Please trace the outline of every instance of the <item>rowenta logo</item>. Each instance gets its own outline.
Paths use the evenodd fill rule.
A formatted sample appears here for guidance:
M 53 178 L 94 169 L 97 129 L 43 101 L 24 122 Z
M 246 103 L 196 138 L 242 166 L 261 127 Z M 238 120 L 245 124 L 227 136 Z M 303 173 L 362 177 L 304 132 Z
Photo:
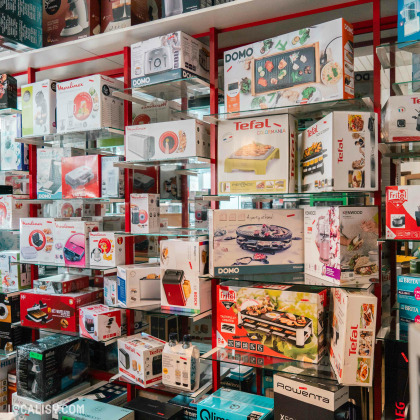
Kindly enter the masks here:
M 73 84 L 71 81 L 70 84 L 66 86 L 62 86 L 61 84 L 56 85 L 58 86 L 58 90 L 67 90 L 75 88 L 83 87 L 83 83 Z
M 306 390 L 307 388 L 302 387 L 296 388 L 292 386 L 279 382 L 277 382 L 277 387 L 289 392 L 300 395 L 305 398 L 312 399 L 328 404 L 330 402 L 329 398 L 325 397 L 326 396 L 319 395 L 313 392 L 310 392 Z

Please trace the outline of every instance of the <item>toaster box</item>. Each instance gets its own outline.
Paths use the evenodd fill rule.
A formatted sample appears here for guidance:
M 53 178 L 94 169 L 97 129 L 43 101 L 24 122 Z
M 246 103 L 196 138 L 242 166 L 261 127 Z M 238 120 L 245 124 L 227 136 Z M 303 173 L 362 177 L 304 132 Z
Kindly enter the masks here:
M 87 343 L 77 337 L 73 337 L 59 334 L 55 334 L 46 336 L 34 342 L 18 347 L 17 354 L 16 368 L 17 376 L 17 387 L 19 391 L 19 396 L 24 397 L 32 398 L 39 401 L 44 401 L 49 399 L 84 381 L 88 372 L 88 354 Z
M 417 41 L 420 37 L 420 4 L 418 0 L 398 0 L 398 42 Z
M 104 197 L 119 198 L 124 197 L 124 170 L 125 169 L 113 166 L 115 162 L 119 162 L 123 160 L 123 157 L 119 156 L 102 156 L 101 159 L 102 187 L 101 192 L 101 196 Z
M 101 420 L 105 419 L 120 420 L 135 420 L 134 411 L 124 408 L 97 401 L 91 398 L 83 398 L 67 406 L 62 408 L 58 414 L 58 420 L 84 420 L 88 419 L 93 420 Z
M 21 316 L 20 303 L 20 295 L 19 297 L 20 292 L 12 292 L 10 293 L 0 293 L 0 323 L 4 323 L 9 325 L 20 321 Z
M 124 307 L 136 307 L 142 305 L 158 304 L 160 301 L 160 274 L 161 276 L 160 264 L 141 264 L 121 265 L 117 267 L 117 294 L 118 304 Z M 111 300 L 113 295 L 112 291 L 114 286 L 108 282 L 110 288 Z
M 335 206 L 333 207 L 306 207 L 304 211 L 304 218 L 305 232 L 304 236 L 305 254 L 305 273 L 339 285 L 348 281 L 357 280 L 361 282 L 369 283 L 374 279 L 378 279 L 379 275 L 378 239 L 379 235 L 378 221 L 378 206 Z
M 138 334 L 118 339 L 118 348 L 119 372 L 122 376 L 139 385 L 145 388 L 162 382 L 162 354 L 165 343 L 164 341 L 144 333 Z
M 0 252 L 0 278 L 1 280 L 0 293 L 7 293 L 14 292 L 30 288 L 31 286 L 31 266 L 27 264 L 20 264 L 20 254 L 19 250 L 9 250 Z
M 226 112 L 230 113 L 237 112 L 289 106 L 341 99 L 349 99 L 354 97 L 354 70 L 353 27 L 342 18 L 316 25 L 227 51 L 224 54 L 224 87 Z
M 22 109 L 22 136 L 42 136 L 54 133 L 56 132 L 56 81 L 48 80 L 41 81 L 26 85 L 21 87 Z
M 162 17 L 168 17 L 177 15 L 200 9 L 201 4 L 201 0 L 162 0 Z
M 209 244 L 207 238 L 202 238 L 186 239 L 188 240 L 181 239 L 161 240 L 160 245 L 161 287 L 161 307 L 175 311 L 196 312 L 204 312 L 211 309 L 211 280 L 202 276 L 208 273 L 208 250 Z
M 101 159 L 101 155 L 87 155 L 85 156 L 63 157 L 62 160 L 62 194 L 63 198 L 94 198 L 101 197 L 102 184 L 100 167 Z
M 283 115 L 269 116 L 262 118 L 250 118 L 219 122 L 218 127 L 218 190 L 220 194 L 245 194 L 256 193 L 261 194 L 286 193 L 295 191 L 295 159 L 297 147 L 297 122 L 293 116 L 285 114 Z
M 420 275 L 416 274 L 412 274 L 408 275 L 401 275 L 397 276 L 397 301 L 402 304 L 420 306 Z
M 303 272 L 304 266 L 303 221 L 303 210 L 299 209 L 283 210 L 259 210 L 209 210 L 210 254 L 210 274 L 217 276 L 236 274 L 244 274 L 286 272 Z
M 166 199 L 181 200 L 182 196 L 181 183 L 181 175 L 176 172 L 179 167 L 175 165 L 165 165 L 160 167 L 160 199 Z
M 373 294 L 363 291 L 339 289 L 331 289 L 333 305 L 332 321 L 330 324 L 332 328 L 329 353 L 331 365 L 339 383 L 349 386 L 372 386 L 374 361 L 374 349 L 376 337 L 377 298 Z
M 43 293 L 48 294 L 58 294 L 58 295 L 71 293 L 75 293 L 89 287 L 89 276 L 81 274 L 73 274 L 65 273 L 41 278 L 33 280 L 33 286 L 34 292 L 41 294 Z
M 111 308 L 102 304 L 96 304 L 81 307 L 79 310 L 79 328 L 80 336 L 92 339 L 96 341 L 106 341 L 121 336 L 121 309 Z
M 4 73 L 0 75 L 0 109 L 5 109 L 10 108 L 17 109 L 17 80 L 12 76 Z
M 299 146 L 299 157 L 301 192 L 345 191 L 375 191 L 378 187 L 377 161 L 378 151 L 378 143 L 376 114 L 368 112 L 359 112 L 355 113 L 344 111 L 334 111 L 304 131 L 300 137 Z
M 12 186 L 12 193 L 18 195 L 29 195 L 29 174 L 27 173 L 18 174 L 17 172 L 13 171 L 2 171 L 0 174 L 0 185 Z
M 20 142 L 16 142 L 15 139 L 22 136 L 22 119 L 20 113 L 7 116 L 1 116 L 0 121 L 1 131 L 0 135 L 1 141 L 0 146 L 1 168 L 2 171 L 13 170 L 18 170 L 27 171 L 29 168 L 29 160 L 28 145 Z
M 130 197 L 131 232 L 132 233 L 156 233 L 160 232 L 160 219 L 159 194 L 131 194 Z
M 217 287 L 217 346 L 286 359 L 292 359 L 317 364 L 325 352 L 326 320 L 327 289 L 320 287 L 303 285 L 270 285 L 256 284 L 251 287 L 239 287 L 237 281 L 229 281 Z
M 204 44 L 198 40 L 180 31 L 142 41 L 131 45 L 131 86 L 134 88 L 184 78 L 199 77 L 209 81 L 210 57 L 209 48 Z
M 105 276 L 104 279 L 104 304 L 110 306 L 116 306 L 118 301 L 118 277 L 116 276 Z
M 126 127 L 125 147 L 126 157 L 126 161 L 153 160 L 166 160 L 177 159 L 187 157 L 200 157 L 209 158 L 210 154 L 210 126 L 207 124 L 195 119 L 187 119 L 189 120 L 170 121 L 153 124 L 146 124 Z
M 55 263 L 55 253 L 59 250 L 54 247 L 54 218 L 20 218 L 20 256 L 21 260 L 43 263 Z
M 119 234 L 112 232 L 90 232 L 89 237 L 90 260 L 91 266 L 110 267 L 115 267 L 118 265 L 125 263 L 125 237 L 123 234 Z
M 111 94 L 115 91 L 124 89 L 124 83 L 116 79 L 98 74 L 78 79 L 57 83 L 57 132 L 60 133 L 101 129 L 104 127 L 110 127 L 116 129 L 124 129 L 124 117 L 123 100 L 115 97 Z
M 4 195 L 0 195 L 0 229 L 19 229 L 19 223 L 21 218 L 29 217 L 29 204 L 25 203 L 24 199 L 30 198 L 27 196 L 17 196 L 10 194 L 6 194 Z
M 78 292 L 59 295 L 60 294 L 51 294 L 39 293 L 35 290 L 21 292 L 20 298 L 21 318 L 21 323 L 23 327 L 54 330 L 66 332 L 79 332 L 79 307 L 89 304 L 97 303 L 101 303 L 103 299 L 103 293 L 102 289 L 96 288 L 89 288 Z

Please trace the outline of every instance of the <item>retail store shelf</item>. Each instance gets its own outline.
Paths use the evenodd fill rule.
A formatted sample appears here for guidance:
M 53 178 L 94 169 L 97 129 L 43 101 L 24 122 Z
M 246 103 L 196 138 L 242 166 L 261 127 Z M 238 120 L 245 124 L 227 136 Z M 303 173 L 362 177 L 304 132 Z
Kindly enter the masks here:
M 21 201 L 27 204 L 39 204 L 43 205 L 50 204 L 57 201 L 63 201 L 82 200 L 86 204 L 102 204 L 119 203 L 123 203 L 125 202 L 124 198 L 118 198 L 96 197 L 89 198 L 83 197 L 71 198 L 53 199 L 55 200 L 47 199 L 39 199 L 17 198 L 20 196 L 16 196 L 16 201 Z
M 7 353 L 0 352 L 0 362 L 2 361 L 9 360 L 15 357 L 16 357 L 17 353 L 18 352 L 15 351 Z
M 359 191 L 351 191 L 345 192 L 333 191 L 328 192 L 320 192 L 316 193 L 312 192 L 280 193 L 255 194 L 251 193 L 247 194 L 246 193 L 240 194 L 222 194 L 218 196 L 204 196 L 203 200 L 212 200 L 206 197 L 213 197 L 216 199 L 223 197 L 251 197 L 258 201 L 270 201 L 274 199 L 278 199 L 282 198 L 287 199 L 307 199 L 320 200 L 326 201 L 329 199 L 339 199 L 362 198 L 366 198 L 371 196 L 375 192 Z
M 394 93 L 398 96 L 405 95 L 409 95 L 416 91 L 420 86 L 420 79 L 414 79 L 416 80 L 404 81 L 392 83 L 392 88 Z
M 396 317 L 391 317 L 383 321 L 382 325 L 379 331 L 377 332 L 376 339 L 380 341 L 391 341 L 404 342 L 408 342 L 408 331 L 406 327 L 402 329 L 398 317 L 398 312 Z
M 44 262 L 25 260 L 21 260 L 19 261 L 10 263 L 13 265 L 22 264 L 27 264 L 31 265 L 49 267 L 53 268 L 57 267 L 65 268 L 69 270 L 74 270 L 76 271 L 88 269 L 95 271 L 99 271 L 104 274 L 116 274 L 117 267 L 100 267 L 88 264 L 84 266 L 66 266 L 62 264 L 58 264 L 50 262 Z
M 393 43 L 388 43 L 379 45 L 376 49 L 376 53 L 380 61 L 381 65 L 383 69 L 388 69 L 397 67 L 402 66 L 412 66 L 412 54 L 416 54 L 420 53 L 420 42 L 395 42 Z
M 21 114 L 22 112 L 22 111 L 17 109 L 11 108 L 0 109 L 0 117 L 4 116 L 8 116 L 12 115 Z
M 394 159 L 400 159 L 409 158 L 420 157 L 420 141 L 405 141 L 403 142 L 383 142 L 378 145 L 380 151 L 384 157 L 390 157 Z
M 385 242 L 409 242 L 420 241 L 420 232 L 419 234 L 418 233 L 419 237 L 418 239 L 409 238 L 405 239 L 397 238 L 393 238 L 381 237 L 377 239 L 378 243 Z
M 203 196 L 198 196 L 194 198 L 194 201 L 230 201 L 231 197 L 229 196 L 225 196 L 209 195 L 205 195 Z
M 190 158 L 177 158 L 161 160 L 149 160 L 135 161 L 115 162 L 114 165 L 115 167 L 119 167 L 127 169 L 146 169 L 155 166 L 172 165 L 176 164 L 189 165 L 198 165 L 202 168 L 210 168 L 210 159 L 205 157 L 192 157 Z
M 136 233 L 138 234 L 130 233 L 126 235 L 137 236 L 152 236 L 175 237 L 195 237 L 199 236 L 208 235 L 208 229 L 190 228 L 161 228 L 160 232 L 152 233 Z

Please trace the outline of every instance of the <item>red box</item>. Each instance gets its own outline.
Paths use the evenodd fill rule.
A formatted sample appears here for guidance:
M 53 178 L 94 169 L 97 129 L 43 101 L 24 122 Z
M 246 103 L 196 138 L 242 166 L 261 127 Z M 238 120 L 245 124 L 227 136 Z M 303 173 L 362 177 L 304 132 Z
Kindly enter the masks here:
M 101 196 L 101 173 L 100 169 L 101 159 L 101 155 L 88 155 L 86 156 L 78 156 L 62 158 L 62 194 L 63 198 L 93 198 Z
M 79 316 L 78 311 L 79 307 L 85 305 L 93 303 L 102 303 L 103 299 L 103 289 L 92 288 L 76 293 L 59 295 L 38 293 L 33 290 L 20 293 L 21 315 L 21 325 L 26 327 L 35 328 L 42 328 L 60 331 L 79 332 Z
M 37 293 L 50 294 L 63 294 L 74 293 L 80 291 L 89 287 L 89 276 L 85 275 L 74 275 L 66 273 L 47 277 L 41 279 L 37 279 L 33 281 L 33 287 Z

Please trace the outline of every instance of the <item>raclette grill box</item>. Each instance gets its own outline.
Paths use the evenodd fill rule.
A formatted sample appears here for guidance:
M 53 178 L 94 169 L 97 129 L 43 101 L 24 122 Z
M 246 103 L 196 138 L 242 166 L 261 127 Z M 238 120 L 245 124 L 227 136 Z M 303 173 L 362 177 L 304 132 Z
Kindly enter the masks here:
M 134 411 L 135 415 L 135 420 L 183 420 L 183 409 L 171 404 L 153 400 L 146 398 L 142 397 L 138 397 L 125 404 L 124 407 Z

